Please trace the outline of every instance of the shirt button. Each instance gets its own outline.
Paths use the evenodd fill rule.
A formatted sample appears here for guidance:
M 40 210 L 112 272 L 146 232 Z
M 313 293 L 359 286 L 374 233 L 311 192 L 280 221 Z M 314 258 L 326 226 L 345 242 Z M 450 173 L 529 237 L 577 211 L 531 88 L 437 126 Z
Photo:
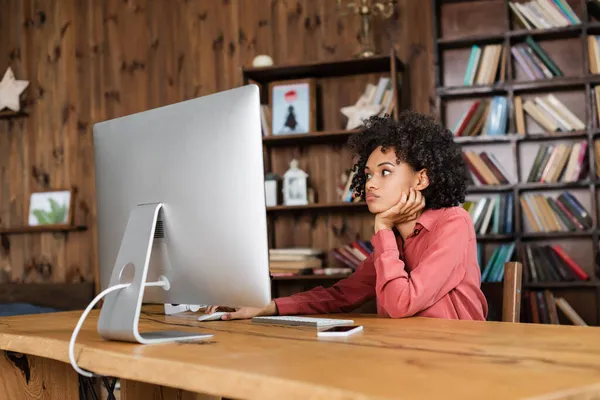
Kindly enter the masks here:
M 419 234 L 420 230 L 416 229 L 415 229 L 413 233 L 415 236 Z

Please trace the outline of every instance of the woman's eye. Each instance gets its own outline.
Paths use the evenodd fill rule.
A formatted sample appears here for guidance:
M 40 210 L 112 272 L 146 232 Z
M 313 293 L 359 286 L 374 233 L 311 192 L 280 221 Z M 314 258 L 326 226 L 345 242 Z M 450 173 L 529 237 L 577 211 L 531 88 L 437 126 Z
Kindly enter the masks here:
M 382 176 L 385 176 L 389 174 L 390 172 L 391 174 L 391 172 L 387 170 L 383 170 L 382 172 Z
M 365 173 L 366 179 L 370 179 L 371 178 L 371 174 L 370 173 L 366 173 L 366 175 Z

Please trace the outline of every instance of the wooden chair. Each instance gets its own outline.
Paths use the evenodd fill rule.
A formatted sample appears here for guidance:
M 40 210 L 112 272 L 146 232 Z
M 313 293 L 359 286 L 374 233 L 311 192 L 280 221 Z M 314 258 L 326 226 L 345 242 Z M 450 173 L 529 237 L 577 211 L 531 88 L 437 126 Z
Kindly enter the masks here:
M 522 287 L 522 263 L 518 262 L 507 262 L 504 266 L 503 302 L 502 309 L 502 321 L 516 323 L 520 322 L 521 291 Z

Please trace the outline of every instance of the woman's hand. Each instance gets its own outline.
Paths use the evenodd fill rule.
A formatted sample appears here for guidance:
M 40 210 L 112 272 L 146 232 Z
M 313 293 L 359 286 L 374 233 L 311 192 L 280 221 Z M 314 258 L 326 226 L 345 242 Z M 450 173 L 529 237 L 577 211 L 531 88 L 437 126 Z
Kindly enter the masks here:
M 263 308 L 257 308 L 247 307 L 235 308 L 219 306 L 210 306 L 206 309 L 205 314 L 211 314 L 218 311 L 228 313 L 221 317 L 222 320 L 245 319 L 250 319 L 257 316 L 268 316 L 277 315 L 277 308 L 275 302 L 271 301 L 271 303 Z
M 391 229 L 395 226 L 417 219 L 417 213 L 425 208 L 425 200 L 420 191 L 411 188 L 408 195 L 406 193 L 402 193 L 400 201 L 396 205 L 385 211 L 376 215 L 374 227 L 376 233 L 382 229 Z

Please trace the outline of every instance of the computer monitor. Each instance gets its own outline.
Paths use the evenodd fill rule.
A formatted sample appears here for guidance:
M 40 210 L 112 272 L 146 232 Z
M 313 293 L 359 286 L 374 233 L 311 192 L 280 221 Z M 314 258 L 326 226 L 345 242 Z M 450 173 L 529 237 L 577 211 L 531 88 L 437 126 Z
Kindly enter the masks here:
M 93 126 L 95 163 L 99 267 L 102 290 L 119 283 L 131 283 L 130 287 L 107 294 L 103 304 L 97 330 L 104 338 L 145 343 L 162 342 L 186 338 L 190 335 L 170 332 L 139 334 L 138 322 L 142 300 L 146 303 L 199 304 L 263 307 L 271 300 L 269 269 L 259 89 L 256 85 L 249 85 L 98 123 Z M 143 283 L 157 280 L 162 276 L 166 277 L 170 286 L 169 291 L 159 287 L 144 287 Z

